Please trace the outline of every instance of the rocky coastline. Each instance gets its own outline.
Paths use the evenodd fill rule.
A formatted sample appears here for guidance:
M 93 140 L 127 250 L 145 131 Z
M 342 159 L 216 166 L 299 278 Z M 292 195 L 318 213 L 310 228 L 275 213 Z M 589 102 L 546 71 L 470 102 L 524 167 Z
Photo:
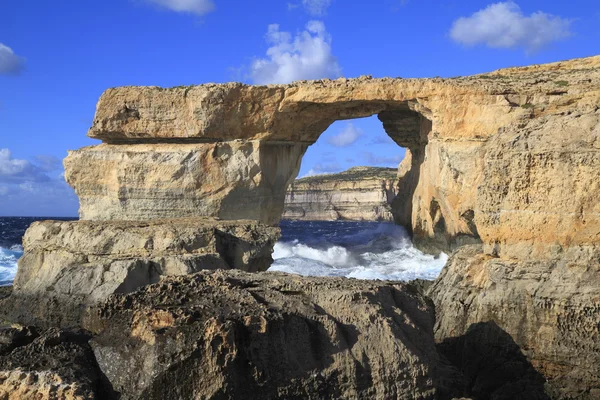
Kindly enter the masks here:
M 554 63 L 501 70 L 482 75 L 445 79 L 346 79 L 299 82 L 287 85 L 249 86 L 236 83 L 173 88 L 127 87 L 108 89 L 100 99 L 89 136 L 104 143 L 70 152 L 65 160 L 66 178 L 80 198 L 80 221 L 41 221 L 28 228 L 14 286 L 0 291 L 0 316 L 6 324 L 0 331 L 0 399 L 223 399 L 232 398 L 393 399 L 598 399 L 600 393 L 600 56 Z M 392 139 L 409 152 L 398 173 L 397 194 L 390 208 L 395 221 L 408 227 L 415 244 L 432 252 L 453 252 L 434 284 L 309 277 L 267 272 L 288 188 L 297 174 L 303 153 L 334 120 L 376 115 Z
M 393 168 L 371 167 L 354 167 L 345 171 L 333 174 L 324 174 L 296 179 L 290 186 L 286 193 L 284 210 L 282 215 L 282 219 L 305 220 L 323 220 L 327 221 L 342 220 L 369 221 L 393 221 L 393 215 L 391 211 L 391 204 L 396 195 L 397 187 L 397 169 Z

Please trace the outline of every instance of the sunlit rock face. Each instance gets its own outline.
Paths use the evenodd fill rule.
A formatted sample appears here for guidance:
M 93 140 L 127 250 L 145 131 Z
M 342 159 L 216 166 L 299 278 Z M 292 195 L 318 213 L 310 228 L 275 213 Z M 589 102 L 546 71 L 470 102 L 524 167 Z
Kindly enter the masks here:
M 164 276 L 191 274 L 201 270 L 228 269 L 237 269 L 250 272 L 265 271 L 272 263 L 271 253 L 275 242 L 279 236 L 279 228 L 268 226 L 250 220 L 222 221 L 205 218 L 187 218 L 143 221 L 39 221 L 32 224 L 27 231 L 23 240 L 24 254 L 20 260 L 12 296 L 3 306 L 3 315 L 8 319 L 25 325 L 75 327 L 85 307 L 105 299 L 115 293 L 128 293 L 146 285 L 158 282 Z
M 71 152 L 65 161 L 66 177 L 80 198 L 81 223 L 107 224 L 123 221 L 144 224 L 160 218 L 191 218 L 231 221 L 250 219 L 255 225 L 242 236 L 255 237 L 280 221 L 287 189 L 297 175 L 303 153 L 333 121 L 378 115 L 388 135 L 410 155 L 400 166 L 392 212 L 395 221 L 407 226 L 416 245 L 430 252 L 457 250 L 429 293 L 436 306 L 436 340 L 444 342 L 455 337 L 455 343 L 467 343 L 479 337 L 471 328 L 479 323 L 482 337 L 506 338 L 547 380 L 556 398 L 598 399 L 600 388 L 598 333 L 600 306 L 598 275 L 600 264 L 600 56 L 564 62 L 503 70 L 483 75 L 445 79 L 346 79 L 296 82 L 288 85 L 250 86 L 234 83 L 165 89 L 157 87 L 124 87 L 107 90 L 101 97 L 89 136 L 105 143 Z M 83 230 L 74 230 L 72 234 L 42 241 L 39 248 L 25 246 L 25 268 L 19 268 L 15 292 L 19 307 L 1 307 L 12 311 L 35 307 L 42 315 L 46 304 L 34 302 L 38 293 L 51 294 L 80 287 L 82 280 L 54 286 L 47 277 L 65 276 L 68 267 L 51 261 L 59 251 L 82 257 L 74 276 L 85 276 L 89 249 L 84 243 L 95 240 Z M 111 272 L 113 254 L 98 252 L 109 258 L 99 272 Z M 38 228 L 28 231 L 25 243 L 32 243 Z M 96 294 L 101 281 L 97 285 L 81 286 Z M 66 245 L 81 242 L 81 252 Z M 478 366 L 466 365 L 470 372 L 479 371 Z M 276 231 L 266 236 L 276 240 Z M 211 265 L 199 263 L 200 270 Z
M 390 205 L 395 197 L 397 188 L 397 171 L 392 168 L 362 167 L 354 167 L 346 171 L 334 174 L 315 175 L 296 180 L 289 187 L 286 196 L 283 218 L 298 220 L 321 220 L 392 221 L 393 217 Z
M 489 74 L 448 79 L 380 79 L 362 78 L 297 82 L 287 85 L 251 86 L 235 83 L 172 88 L 146 87 L 121 87 L 107 90 L 100 99 L 89 135 L 107 143 L 71 152 L 65 163 L 67 179 L 81 199 L 80 218 L 96 220 L 205 216 L 227 219 L 252 218 L 271 225 L 277 223 L 282 213 L 286 190 L 297 174 L 303 153 L 333 121 L 377 115 L 391 139 L 411 152 L 411 162 L 405 163 L 393 211 L 395 220 L 408 226 L 420 246 L 433 252 L 483 240 L 490 251 L 544 252 L 545 245 L 569 246 L 575 243 L 597 242 L 598 219 L 599 205 L 592 200 L 598 184 L 593 178 L 598 171 L 598 56 L 566 62 L 501 70 Z
M 282 189 L 297 175 L 301 158 L 307 146 L 300 143 L 271 144 L 266 142 L 237 140 L 228 142 L 182 144 L 160 143 L 152 144 L 118 145 L 104 144 L 71 151 L 65 161 L 66 179 L 75 189 L 80 201 L 80 218 L 84 220 L 146 220 L 160 218 L 178 218 L 211 217 L 227 220 L 250 219 L 271 224 L 277 223 L 282 212 L 285 193 Z

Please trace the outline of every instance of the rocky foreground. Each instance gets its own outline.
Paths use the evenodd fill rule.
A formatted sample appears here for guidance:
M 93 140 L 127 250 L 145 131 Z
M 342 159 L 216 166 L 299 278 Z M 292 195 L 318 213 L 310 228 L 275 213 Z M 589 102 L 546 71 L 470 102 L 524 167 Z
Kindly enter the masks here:
M 80 329 L 68 330 L 19 327 L 0 330 L 0 395 L 8 399 L 208 399 L 212 398 L 249 399 L 449 399 L 468 393 L 484 393 L 487 398 L 544 398 L 544 379 L 523 356 L 514 342 L 496 326 L 478 325 L 457 343 L 452 342 L 436 345 L 433 332 L 435 316 L 432 302 L 412 284 L 349 280 L 341 278 L 309 278 L 276 273 L 256 273 L 218 270 L 168 278 L 129 294 L 118 294 L 87 310 Z M 472 352 L 472 358 L 451 364 L 446 357 Z
M 396 195 L 398 178 L 396 168 L 361 167 L 354 167 L 339 173 L 318 175 L 297 179 L 290 185 L 285 198 L 285 207 L 281 218 L 297 220 L 323 220 L 327 221 L 340 220 L 375 221 L 393 221 L 393 216 L 391 210 L 391 204 Z
M 133 399 L 271 398 L 446 399 L 464 396 L 476 399 L 600 399 L 600 56 L 557 63 L 502 70 L 487 74 L 449 79 L 339 79 L 266 86 L 211 84 L 184 88 L 128 87 L 109 89 L 101 97 L 89 135 L 104 143 L 71 152 L 65 160 L 66 178 L 80 198 L 80 222 L 35 222 L 26 233 L 15 285 L 0 301 L 0 315 L 11 327 L 0 330 L 0 398 L 110 398 Z M 429 252 L 453 252 L 439 278 L 422 294 L 416 285 L 290 276 L 260 272 L 268 268 L 288 187 L 297 174 L 303 153 L 333 121 L 376 114 L 392 139 L 408 151 L 398 173 L 398 192 L 390 207 L 395 221 L 411 231 L 415 245 Z

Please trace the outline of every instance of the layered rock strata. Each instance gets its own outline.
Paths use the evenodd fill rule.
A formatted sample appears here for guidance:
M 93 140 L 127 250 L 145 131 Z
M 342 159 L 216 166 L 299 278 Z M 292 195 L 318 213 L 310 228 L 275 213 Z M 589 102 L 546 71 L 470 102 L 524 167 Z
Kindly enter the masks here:
M 189 218 L 185 219 L 155 220 L 146 222 L 128 221 L 44 221 L 32 223 L 23 240 L 24 254 L 19 261 L 18 272 L 11 297 L 4 301 L 3 312 L 10 320 L 25 324 L 35 324 L 45 326 L 71 326 L 79 324 L 79 315 L 88 306 L 105 299 L 112 293 L 129 293 L 140 287 L 158 282 L 161 276 L 190 274 L 205 269 L 238 269 L 253 272 L 266 270 L 272 262 L 271 253 L 274 244 L 279 235 L 279 229 L 262 225 L 253 221 L 221 221 Z
M 295 180 L 290 186 L 286 195 L 284 211 L 282 217 L 286 219 L 303 220 L 348 220 L 389 221 L 393 220 L 390 206 L 396 195 L 397 175 L 397 170 L 390 168 L 364 167 L 354 167 L 346 171 L 334 174 L 328 174 L 313 176 Z
M 301 143 L 271 144 L 256 140 L 252 141 L 235 140 L 221 143 L 162 143 L 117 145 L 109 144 L 87 147 L 71 152 L 64 162 L 67 182 L 74 187 L 80 201 L 80 219 L 85 220 L 149 220 L 159 218 L 197 218 L 204 217 L 228 220 L 251 219 L 269 224 L 277 223 L 283 210 L 285 190 L 278 190 L 287 186 L 298 173 L 301 157 L 307 146 Z
M 188 216 L 207 216 L 228 219 L 251 218 L 272 224 L 280 218 L 286 191 L 296 175 L 303 153 L 333 121 L 377 114 L 390 138 L 411 152 L 411 164 L 400 183 L 404 195 L 394 208 L 396 221 L 404 221 L 422 246 L 448 250 L 463 243 L 475 243 L 484 235 L 487 242 L 502 241 L 497 216 L 501 211 L 502 229 L 515 234 L 514 243 L 528 242 L 532 231 L 573 232 L 580 227 L 580 213 L 594 215 L 599 211 L 593 203 L 576 201 L 549 207 L 543 196 L 532 196 L 532 190 L 542 194 L 553 182 L 541 180 L 531 186 L 529 198 L 509 194 L 512 175 L 529 177 L 520 171 L 540 169 L 549 178 L 571 168 L 593 177 L 597 147 L 597 106 L 600 57 L 503 70 L 484 75 L 446 79 L 346 79 L 299 82 L 287 85 L 251 86 L 240 84 L 214 84 L 166 89 L 155 87 L 126 87 L 109 89 L 102 95 L 89 136 L 107 143 L 70 153 L 65 162 L 66 178 L 80 196 L 82 220 L 143 219 Z M 562 180 L 550 197 L 558 199 L 560 193 L 581 193 L 577 178 Z M 541 210 L 549 216 L 535 219 L 532 229 L 523 227 L 525 215 Z M 566 154 L 587 155 L 581 170 L 579 160 Z M 92 162 L 96 168 L 83 168 Z
M 348 285 L 350 295 L 302 277 L 295 280 L 315 283 L 316 293 L 286 282 L 285 306 L 278 310 L 271 300 L 279 295 L 258 293 L 276 289 L 276 281 L 233 276 L 221 289 L 217 278 L 195 283 L 188 278 L 172 278 L 130 297 L 117 295 L 156 281 L 161 273 L 187 273 L 208 267 L 262 269 L 277 233 L 264 226 L 279 222 L 287 188 L 296 176 L 303 153 L 333 121 L 377 115 L 390 137 L 410 154 L 400 167 L 399 194 L 391 206 L 395 221 L 407 225 L 417 246 L 432 252 L 450 251 L 464 244 L 429 291 L 436 304 L 436 337 L 442 350 L 457 363 L 467 381 L 465 393 L 476 398 L 507 398 L 532 382 L 548 379 L 544 390 L 556 399 L 592 399 L 598 397 L 598 328 L 600 321 L 597 274 L 600 264 L 600 56 L 551 64 L 502 70 L 483 75 L 445 79 L 347 79 L 300 82 L 287 85 L 249 86 L 241 84 L 205 85 L 184 88 L 132 87 L 109 89 L 101 97 L 89 136 L 105 143 L 71 152 L 65 161 L 66 177 L 80 198 L 82 222 L 65 225 L 53 222 L 37 225 L 27 232 L 25 253 L 12 295 L 3 301 L 0 310 L 9 320 L 67 325 L 89 317 L 87 326 L 99 335 L 95 354 L 119 389 L 131 396 L 161 394 L 166 383 L 181 378 L 182 393 L 205 393 L 207 389 L 168 372 L 183 367 L 214 377 L 215 397 L 248 384 L 258 392 L 280 395 L 262 379 L 298 366 L 300 371 L 326 370 L 326 393 L 425 398 L 435 395 L 432 369 L 439 364 L 412 340 L 424 325 L 417 316 L 403 315 L 395 294 L 382 300 L 369 289 Z M 526 355 L 516 361 L 527 380 L 504 384 L 515 373 L 502 374 L 495 383 L 481 377 L 491 364 L 469 362 L 462 355 L 491 346 L 509 350 L 500 354 Z M 307 356 L 295 365 L 278 343 L 278 357 L 263 358 L 266 339 L 291 338 L 284 343 L 313 343 L 310 329 L 296 329 L 299 299 L 307 306 L 299 320 L 321 321 L 344 362 L 323 343 L 294 347 L 293 357 Z M 143 359 L 140 376 L 160 379 L 133 383 L 107 368 L 102 354 L 112 355 L 128 367 Z M 284 380 L 279 386 L 293 394 L 305 389 L 319 398 L 321 375 L 302 375 L 292 382 Z M 215 300 L 208 305 L 193 297 L 197 309 L 182 310 L 180 300 L 171 296 L 189 284 Z M 230 300 L 217 293 L 242 281 L 248 296 L 234 295 L 234 300 L 255 299 L 257 303 L 222 305 Z M 351 313 L 334 311 L 333 300 L 317 300 L 332 291 L 353 307 Z M 238 308 L 276 321 L 263 333 L 261 323 L 241 319 Z M 368 324 L 353 308 L 363 295 L 373 301 Z M 250 359 L 251 363 L 244 381 L 233 381 L 227 373 Z M 120 326 L 135 353 L 124 353 L 111 326 Z M 247 217 L 257 224 L 243 234 L 233 228 Z M 355 336 L 335 324 L 342 322 L 368 332 Z M 188 345 L 205 336 L 211 339 L 191 354 Z M 196 218 L 187 225 L 176 222 L 152 222 L 164 218 Z M 113 296 L 94 318 L 87 310 Z M 237 231 L 224 239 L 210 227 Z M 190 323 L 179 337 L 168 327 Z M 221 317 L 215 322 L 205 318 L 210 307 Z M 154 351 L 158 351 L 171 369 L 163 370 Z M 495 364 L 509 373 L 512 360 Z M 243 333 L 247 324 L 264 336 Z M 360 352 L 344 351 L 353 340 Z M 374 317 L 378 332 L 369 329 Z M 391 372 L 382 366 L 402 366 Z M 304 324 L 321 332 L 311 321 Z M 134 311 L 138 305 L 148 313 Z

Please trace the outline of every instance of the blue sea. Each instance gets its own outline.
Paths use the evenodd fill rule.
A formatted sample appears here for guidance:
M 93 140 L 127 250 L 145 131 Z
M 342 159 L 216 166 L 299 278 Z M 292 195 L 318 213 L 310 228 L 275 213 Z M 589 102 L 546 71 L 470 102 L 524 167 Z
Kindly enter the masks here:
M 447 255 L 443 253 L 436 257 L 425 254 L 414 247 L 406 230 L 401 226 L 391 223 L 343 221 L 297 221 L 285 220 L 281 222 L 282 237 L 275 246 L 273 255 L 274 261 L 269 271 L 279 271 L 310 276 L 338 276 L 362 279 L 399 280 L 425 279 L 432 280 L 436 278 L 448 259 Z
M 392 223 L 341 221 L 293 221 L 285 220 L 281 222 L 282 236 L 280 240 L 275 246 L 273 256 L 274 262 L 269 271 L 280 271 L 309 276 L 340 276 L 364 279 L 399 280 L 426 279 L 436 279 L 447 260 L 447 256 L 442 253 L 438 258 L 422 253 L 413 246 L 405 229 Z M 61 220 L 74 220 L 70 218 L 28 217 L 0 217 L 0 285 L 12 284 L 17 270 L 17 261 L 23 255 L 22 236 L 33 221 L 50 219 Z
M 17 261 L 23 255 L 22 238 L 29 225 L 34 221 L 51 219 L 58 220 L 73 220 L 73 218 L 39 217 L 0 217 L 0 286 L 12 284 L 17 270 Z

